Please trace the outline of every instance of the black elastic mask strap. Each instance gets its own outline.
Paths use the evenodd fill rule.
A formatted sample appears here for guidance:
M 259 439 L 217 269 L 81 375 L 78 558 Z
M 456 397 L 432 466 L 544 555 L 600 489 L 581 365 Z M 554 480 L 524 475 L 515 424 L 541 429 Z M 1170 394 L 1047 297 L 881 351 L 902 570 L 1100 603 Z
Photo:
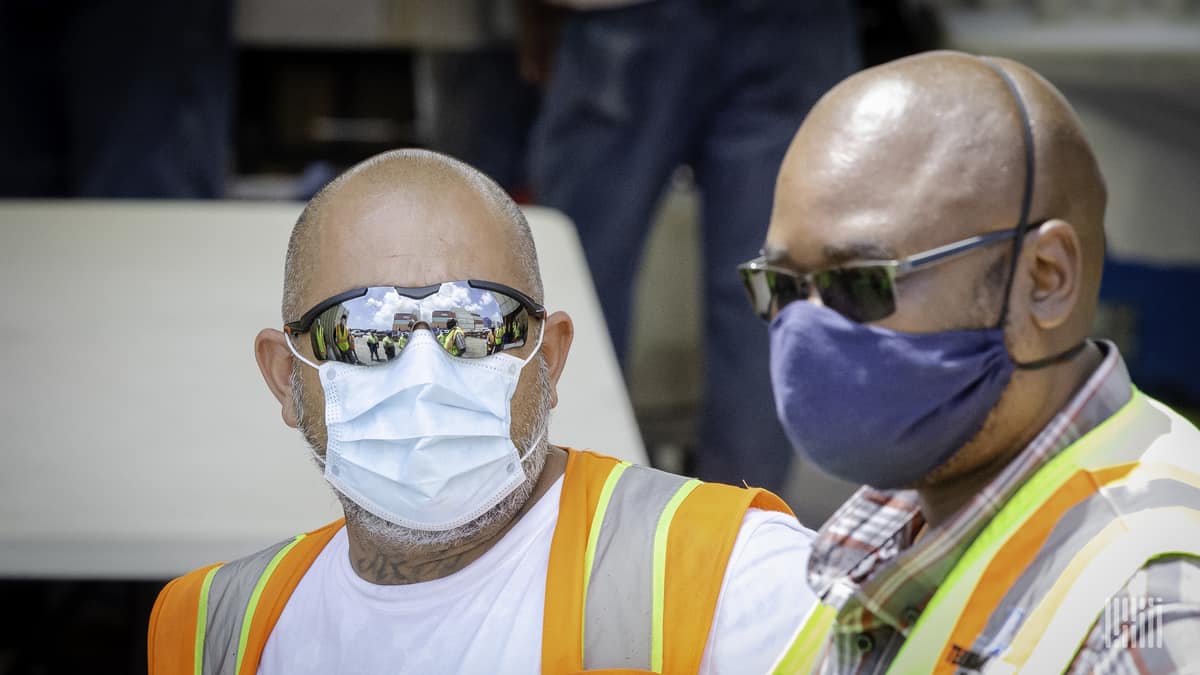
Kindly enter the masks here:
M 1014 81 L 1002 68 L 985 59 L 980 59 L 1000 76 L 1011 93 L 1016 103 L 1023 128 L 1023 138 L 1025 153 L 1025 181 L 1020 214 L 1013 243 L 1012 258 L 1004 292 L 1002 308 L 996 328 L 1003 329 L 1007 316 L 1009 305 L 1009 299 L 1014 282 L 1019 256 L 1025 235 L 1029 225 L 1028 221 L 1031 208 L 1035 174 L 1035 152 L 1033 135 L 1030 118 L 1025 104 Z

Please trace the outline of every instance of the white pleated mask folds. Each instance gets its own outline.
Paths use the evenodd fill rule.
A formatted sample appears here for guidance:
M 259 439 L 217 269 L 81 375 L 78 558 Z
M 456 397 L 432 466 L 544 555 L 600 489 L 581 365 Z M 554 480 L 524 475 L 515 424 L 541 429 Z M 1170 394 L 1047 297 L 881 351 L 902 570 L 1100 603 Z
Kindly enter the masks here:
M 511 403 L 522 369 L 540 349 L 541 334 L 531 354 L 523 360 L 505 353 L 474 360 L 450 356 L 427 330 L 417 330 L 398 358 L 383 366 L 365 367 L 327 360 L 317 367 L 325 396 L 325 417 L 328 436 L 324 477 L 343 494 L 369 512 L 392 523 L 415 530 L 444 531 L 469 523 L 491 509 L 524 482 L 523 458 L 511 440 Z M 530 446 L 528 453 L 542 441 L 541 437 Z M 293 353 L 311 366 L 310 362 L 292 349 Z

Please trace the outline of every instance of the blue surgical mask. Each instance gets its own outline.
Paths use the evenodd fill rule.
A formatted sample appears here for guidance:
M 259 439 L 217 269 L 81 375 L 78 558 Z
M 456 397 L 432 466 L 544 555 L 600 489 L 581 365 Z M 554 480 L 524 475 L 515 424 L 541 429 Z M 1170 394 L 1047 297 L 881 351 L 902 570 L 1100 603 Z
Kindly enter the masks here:
M 770 324 L 771 376 L 779 419 L 795 448 L 823 470 L 847 481 L 883 488 L 906 487 L 938 467 L 978 432 L 1009 382 L 1016 365 L 1008 355 L 1001 328 L 921 334 L 902 333 L 855 322 L 830 309 L 798 300 L 787 305 Z

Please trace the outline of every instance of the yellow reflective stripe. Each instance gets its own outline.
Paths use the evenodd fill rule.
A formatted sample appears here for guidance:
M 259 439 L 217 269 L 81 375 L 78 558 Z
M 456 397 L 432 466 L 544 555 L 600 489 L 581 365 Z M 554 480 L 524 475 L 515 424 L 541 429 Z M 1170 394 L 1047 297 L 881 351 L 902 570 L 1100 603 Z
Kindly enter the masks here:
M 1120 433 L 1134 423 L 1132 416 L 1138 414 L 1137 406 L 1144 405 L 1144 395 L 1134 388 L 1130 400 L 1118 411 L 1095 427 L 1036 472 L 1017 491 L 977 537 L 940 586 L 909 633 L 892 663 L 888 672 L 932 672 L 976 585 L 997 552 L 1046 500 L 1056 493 L 1079 468 L 1081 459 L 1096 448 L 1109 444 L 1120 438 Z
M 1119 530 L 1124 530 L 1131 517 L 1142 518 L 1137 514 L 1122 516 L 1108 525 L 1081 549 L 1024 622 L 1006 653 L 1005 661 L 1019 665 L 1025 663 L 1042 636 L 1046 635 L 1047 625 L 1055 617 L 1055 612 L 1086 567 L 1101 553 L 1101 547 L 1106 546 Z M 1158 480 L 1174 480 L 1200 489 L 1200 476 L 1178 466 L 1159 462 L 1145 462 L 1139 464 L 1136 469 L 1125 476 L 1106 485 L 1106 488 L 1133 484 L 1143 484 Z M 1090 624 L 1095 615 L 1085 618 Z M 1138 570 L 1134 569 L 1126 577 L 1130 577 Z M 1151 528 L 1150 533 L 1162 530 Z
M 1196 531 L 1200 524 L 1200 511 L 1185 507 L 1176 506 L 1151 509 L 1123 515 L 1111 522 L 1080 550 L 1026 620 L 1004 657 L 1005 662 L 1031 672 L 1061 672 L 1068 666 L 1108 600 L 1122 589 L 1131 577 L 1150 560 L 1165 555 L 1189 555 L 1200 558 L 1200 543 L 1175 536 L 1170 542 L 1164 541 L 1164 533 Z M 1054 640 L 1043 639 L 1047 635 L 1054 635 Z
M 776 675 L 800 675 L 812 672 L 822 648 L 825 644 L 831 627 L 838 611 L 832 606 L 816 603 L 798 627 L 788 647 L 772 667 L 770 672 Z
M 247 608 L 242 621 L 238 647 L 235 675 L 240 675 L 249 634 L 256 608 L 263 590 L 279 563 L 296 544 L 306 537 L 305 533 L 296 537 L 273 557 L 257 581 L 247 604 Z
M 589 530 L 584 562 L 583 595 L 581 625 L 581 645 L 585 644 L 583 639 L 586 629 L 586 602 L 594 560 L 595 551 L 603 520 L 616 485 L 623 473 L 631 464 L 626 461 L 621 461 L 611 469 L 602 488 Z
M 652 591 L 653 600 L 652 611 L 651 671 L 662 672 L 663 652 L 663 620 L 665 601 L 665 577 L 668 536 L 672 520 L 681 503 L 702 483 L 696 479 L 690 479 L 679 488 L 664 508 L 658 521 L 654 537 Z
M 194 650 L 194 675 L 202 675 L 204 645 L 207 621 L 208 598 L 211 584 L 216 573 L 222 566 L 218 564 L 207 572 L 201 586 L 197 617 L 197 625 Z

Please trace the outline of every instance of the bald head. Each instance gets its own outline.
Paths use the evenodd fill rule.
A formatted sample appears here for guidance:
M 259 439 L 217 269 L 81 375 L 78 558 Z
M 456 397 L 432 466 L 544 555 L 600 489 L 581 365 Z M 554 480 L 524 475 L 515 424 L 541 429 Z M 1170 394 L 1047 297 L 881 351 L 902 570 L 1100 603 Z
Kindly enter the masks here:
M 814 107 L 796 136 L 780 171 L 768 250 L 802 268 L 817 268 L 855 258 L 904 256 L 977 234 L 1013 228 L 1018 223 L 1026 173 L 1022 123 L 1017 102 L 1001 76 L 982 58 L 954 52 L 931 52 L 896 61 L 862 72 L 840 83 Z M 1030 222 L 1061 218 L 1078 235 L 1082 263 L 1080 305 L 1071 321 L 1074 331 L 1087 331 L 1096 302 L 1104 249 L 1103 223 L 1106 194 L 1102 177 L 1075 115 L 1060 93 L 1033 71 L 1013 61 L 988 59 L 1011 77 L 1027 107 L 1033 132 L 1036 163 Z M 994 263 L 1005 254 L 997 250 L 989 259 Z
M 973 437 L 958 448 L 933 448 L 949 459 L 919 479 L 923 511 L 932 522 L 953 513 L 1062 408 L 1098 362 L 1098 350 L 1085 344 L 1096 309 L 1104 248 L 1103 225 L 1106 191 L 1094 157 L 1074 113 L 1059 92 L 1034 72 L 1016 62 L 935 51 L 895 61 L 851 76 L 826 94 L 810 112 L 789 148 L 778 177 L 774 207 L 764 252 L 770 263 L 804 273 L 856 261 L 900 259 L 988 233 L 1012 232 L 1020 225 L 1040 225 L 1017 240 L 999 237 L 903 275 L 894 286 L 895 310 L 873 324 L 903 334 L 944 333 L 970 328 L 969 338 L 991 338 L 997 326 L 1010 362 L 992 361 L 998 372 L 1014 364 L 1036 366 L 1005 371 L 1002 391 Z M 887 363 L 866 363 L 863 368 L 892 368 L 918 385 L 925 373 L 961 375 L 979 396 L 991 395 L 968 378 L 981 376 L 972 360 L 956 367 L 946 356 L 933 367 L 903 369 Z M 950 425 L 959 405 L 936 400 Z M 1030 145 L 1033 159 L 1032 184 L 1028 186 Z
M 379 154 L 351 168 L 322 189 L 307 205 L 293 229 L 287 252 L 282 309 L 283 321 L 292 321 L 321 299 L 352 288 L 375 285 L 422 286 L 445 281 L 478 278 L 507 283 L 541 301 L 544 294 L 534 245 L 527 221 L 520 209 L 498 185 L 471 166 L 446 156 L 424 150 L 406 149 Z

